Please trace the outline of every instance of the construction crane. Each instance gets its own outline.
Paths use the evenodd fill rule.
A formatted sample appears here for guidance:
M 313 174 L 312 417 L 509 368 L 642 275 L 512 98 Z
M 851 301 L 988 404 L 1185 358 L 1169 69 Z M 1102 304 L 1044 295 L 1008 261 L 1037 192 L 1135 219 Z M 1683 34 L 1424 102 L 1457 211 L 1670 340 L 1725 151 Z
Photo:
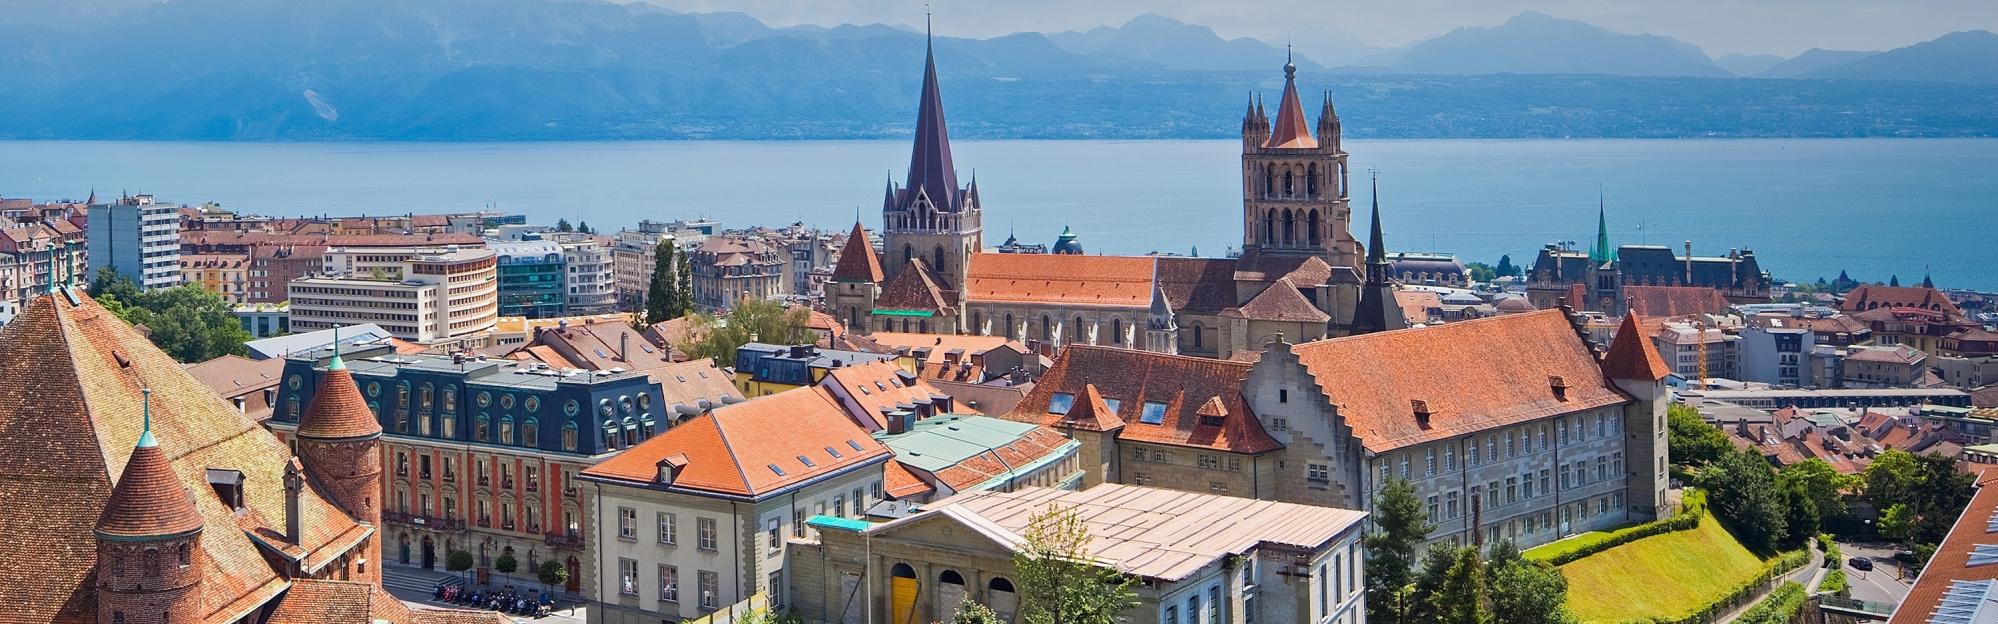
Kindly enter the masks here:
M 1704 323 L 1694 323 L 1693 328 L 1696 334 L 1697 356 L 1697 367 L 1698 379 L 1695 386 L 1701 389 L 1706 389 L 1710 387 L 1708 383 L 1709 375 L 1708 346 L 1705 336 L 1705 330 Z

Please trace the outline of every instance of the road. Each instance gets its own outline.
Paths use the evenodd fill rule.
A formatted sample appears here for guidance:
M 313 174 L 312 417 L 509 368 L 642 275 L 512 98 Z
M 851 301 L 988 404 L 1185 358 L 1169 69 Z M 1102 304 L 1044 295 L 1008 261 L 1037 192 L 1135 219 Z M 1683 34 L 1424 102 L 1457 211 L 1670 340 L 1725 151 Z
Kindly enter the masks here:
M 1899 604 L 1909 591 L 1913 578 L 1901 578 L 1905 575 L 1901 564 L 1893 559 L 1895 548 L 1892 544 L 1839 542 L 1839 548 L 1843 551 L 1848 562 L 1840 562 L 1850 582 L 1852 598 L 1862 600 Z M 1849 562 L 1852 557 L 1864 557 L 1874 561 L 1874 570 L 1862 571 L 1852 567 Z
M 384 569 L 384 587 L 394 596 L 413 608 L 465 609 L 461 605 L 433 602 L 432 596 L 436 583 L 453 575 L 403 566 L 390 565 Z M 536 618 L 508 614 L 508 618 L 517 624 L 586 624 L 586 607 L 571 603 L 563 603 L 548 617 Z

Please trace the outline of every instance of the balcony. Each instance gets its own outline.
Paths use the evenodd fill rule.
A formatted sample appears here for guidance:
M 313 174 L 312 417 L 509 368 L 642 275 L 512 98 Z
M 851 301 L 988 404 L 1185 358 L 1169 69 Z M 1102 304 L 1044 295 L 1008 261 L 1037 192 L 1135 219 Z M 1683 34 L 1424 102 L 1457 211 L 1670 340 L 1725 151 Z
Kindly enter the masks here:
M 449 532 L 461 532 L 465 530 L 465 523 L 461 520 L 449 518 L 441 518 L 403 512 L 383 512 L 384 521 Z
M 584 540 L 580 532 L 574 531 L 565 531 L 563 532 L 551 533 L 544 535 L 544 542 L 550 546 L 561 548 L 582 548 Z

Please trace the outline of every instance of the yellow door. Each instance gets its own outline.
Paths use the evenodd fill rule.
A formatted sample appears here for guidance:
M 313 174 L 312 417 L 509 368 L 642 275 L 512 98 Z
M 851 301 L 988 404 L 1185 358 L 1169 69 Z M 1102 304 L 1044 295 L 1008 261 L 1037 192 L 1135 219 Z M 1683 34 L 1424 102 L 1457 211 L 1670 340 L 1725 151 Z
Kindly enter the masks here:
M 912 624 L 916 601 L 918 593 L 918 582 L 916 578 L 898 577 L 891 577 L 891 624 Z

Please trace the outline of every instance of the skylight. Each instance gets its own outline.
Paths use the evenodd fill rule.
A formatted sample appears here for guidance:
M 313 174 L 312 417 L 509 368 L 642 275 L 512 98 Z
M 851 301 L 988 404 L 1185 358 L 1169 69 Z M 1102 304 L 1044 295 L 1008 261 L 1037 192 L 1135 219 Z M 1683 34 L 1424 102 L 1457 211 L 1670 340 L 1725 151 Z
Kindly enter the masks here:
M 844 457 L 843 455 L 832 447 L 828 446 L 823 448 L 829 455 L 836 459 Z
M 1065 415 L 1071 410 L 1074 399 L 1073 394 L 1062 392 L 1057 392 L 1052 395 L 1049 401 L 1048 412 L 1054 414 L 1058 414 Z
M 847 442 L 848 446 L 852 448 L 856 452 L 863 452 L 864 449 L 855 441 L 850 439 Z
M 1968 565 L 1973 567 L 1998 563 L 1998 545 L 1982 544 L 1974 544 L 1969 556 Z
M 778 476 L 781 477 L 787 476 L 785 472 L 775 464 L 767 464 L 767 467 L 774 473 Z
M 1105 404 L 1113 414 L 1117 413 L 1120 409 L 1121 403 L 1120 399 L 1108 398 L 1104 399 Z
M 803 455 L 798 455 L 797 458 L 802 464 L 808 468 L 814 468 L 815 464 L 812 460 L 807 457 Z
M 1167 405 L 1159 402 L 1145 402 L 1142 407 L 1142 410 L 1139 421 L 1144 424 L 1160 424 L 1163 422 Z
M 1927 621 L 1932 624 L 1969 624 L 1973 622 L 1982 621 L 1980 616 L 1988 617 L 1992 614 L 1984 612 L 1986 607 L 1991 601 L 1991 590 L 1995 581 L 1986 580 L 1978 581 L 1958 580 L 1952 582 L 1936 608 L 1934 613 Z

